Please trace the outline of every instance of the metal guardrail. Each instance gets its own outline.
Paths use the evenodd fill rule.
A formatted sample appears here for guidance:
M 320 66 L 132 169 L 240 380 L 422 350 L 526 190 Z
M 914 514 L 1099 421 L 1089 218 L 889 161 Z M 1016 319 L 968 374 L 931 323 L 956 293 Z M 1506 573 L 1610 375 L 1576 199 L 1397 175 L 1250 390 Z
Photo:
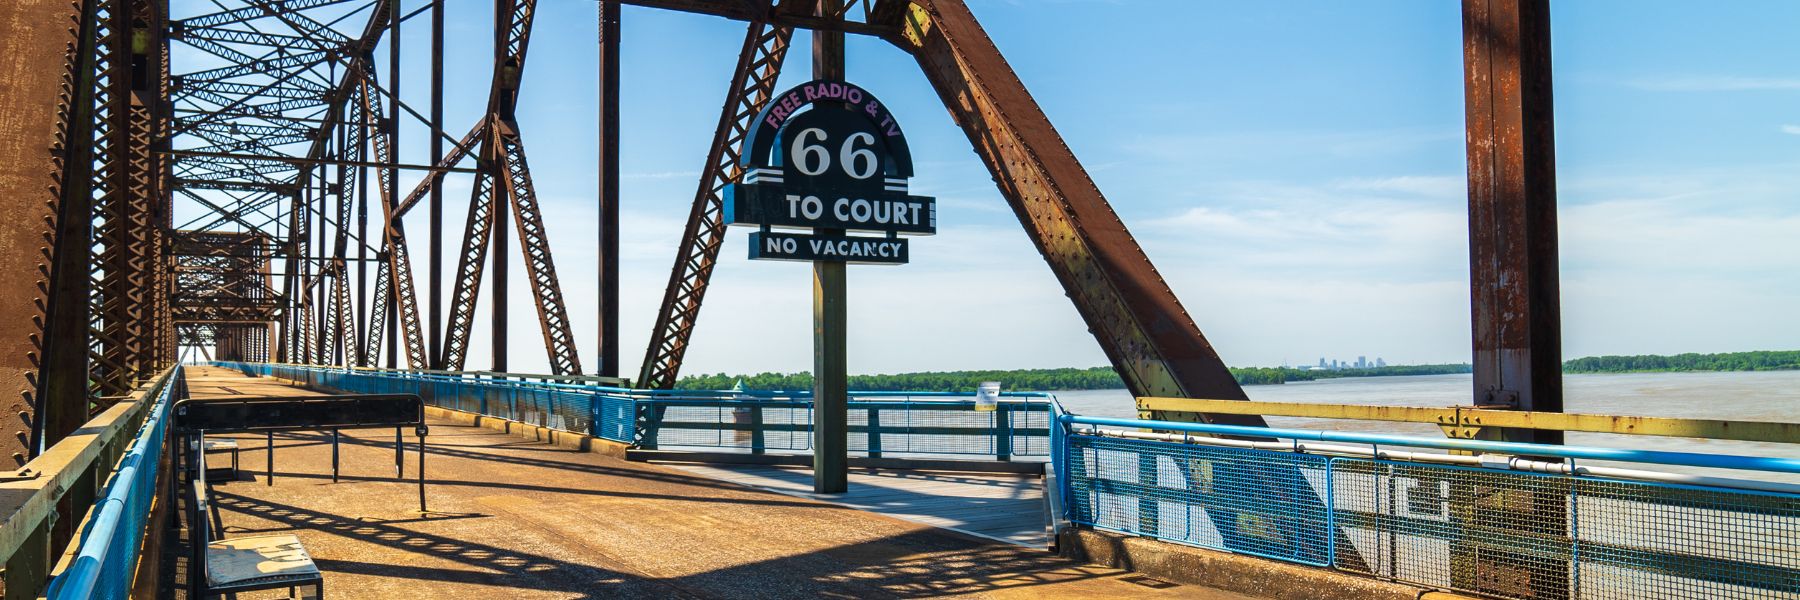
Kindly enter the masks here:
M 36 598 L 46 584 L 78 567 L 87 572 L 82 556 L 105 559 L 93 565 L 97 597 L 121 597 L 130 585 L 139 547 L 134 541 L 142 541 L 148 508 L 137 503 L 148 501 L 162 454 L 160 439 L 145 439 L 144 434 L 155 427 L 139 427 L 154 413 L 152 405 L 180 389 L 179 367 L 172 367 L 85 423 L 79 430 L 53 445 L 0 483 L 0 514 L 6 515 L 0 527 L 0 557 L 5 557 L 4 599 Z M 147 479 L 152 483 L 147 489 L 137 485 Z M 59 556 L 62 564 L 52 569 Z
M 1152 397 L 1139 397 L 1136 402 L 1140 411 L 1164 414 L 1225 414 L 1361 420 L 1436 424 L 1453 437 L 1473 437 L 1483 428 L 1513 428 L 1635 435 L 1642 435 L 1785 443 L 1800 443 L 1800 423 L 1677 418 L 1485 409 L 1471 406 L 1437 408 L 1429 407 L 1280 402 Z
M 1800 472 L 1800 460 L 1280 429 L 1064 416 L 1055 430 L 1055 468 L 1066 519 L 1074 523 L 1186 544 L 1342 570 L 1425 586 L 1503 598 L 1583 598 L 1590 599 L 1699 598 L 1771 599 L 1800 597 L 1800 493 L 1595 476 L 1573 462 L 1590 459 L 1784 473 Z M 1382 451 L 1391 446 L 1481 451 L 1481 457 Z M 1252 436 L 1289 442 L 1257 442 L 1183 436 Z M 1301 443 L 1303 439 L 1369 445 L 1365 448 Z M 1557 457 L 1565 463 L 1534 462 L 1512 456 Z M 1143 430 L 1178 432 L 1158 440 Z
M 1004 394 L 991 411 L 980 410 L 968 395 L 852 392 L 848 403 L 849 449 L 875 458 L 889 454 L 990 456 L 1003 462 L 1018 457 L 1048 457 L 1050 428 L 1055 410 L 1054 399 L 1046 394 L 1022 393 Z M 716 392 L 686 396 L 664 396 L 640 400 L 640 445 L 647 448 L 674 446 L 735 448 L 760 453 L 770 450 L 811 450 L 812 404 L 809 396 L 755 396 L 745 393 L 722 399 Z
M 99 501 L 95 503 L 72 554 L 64 557 L 46 593 L 50 600 L 73 600 L 129 598 L 140 556 L 150 524 L 151 506 L 158 490 L 159 467 L 163 461 L 169 406 L 186 394 L 181 368 L 176 366 L 155 392 L 145 421 L 104 487 Z
M 312 387 L 323 387 L 350 393 L 417 394 L 429 405 L 511 420 L 538 426 L 584 434 L 629 444 L 635 437 L 636 406 L 624 389 L 533 381 L 516 381 L 485 377 L 471 377 L 386 370 L 367 370 L 256 363 L 217 362 L 213 364 L 250 374 L 290 380 Z
M 416 393 L 431 405 L 522 422 L 650 448 L 689 447 L 742 449 L 754 453 L 811 450 L 811 392 L 660 390 L 638 390 L 539 379 L 513 380 L 489 373 L 457 375 L 424 372 L 256 363 L 215 362 L 221 367 L 354 393 Z M 1008 391 L 992 411 L 978 410 L 971 394 L 916 392 L 850 392 L 850 450 L 874 457 L 892 454 L 990 456 L 997 460 L 1049 456 L 1051 424 L 1058 409 L 1053 394 Z

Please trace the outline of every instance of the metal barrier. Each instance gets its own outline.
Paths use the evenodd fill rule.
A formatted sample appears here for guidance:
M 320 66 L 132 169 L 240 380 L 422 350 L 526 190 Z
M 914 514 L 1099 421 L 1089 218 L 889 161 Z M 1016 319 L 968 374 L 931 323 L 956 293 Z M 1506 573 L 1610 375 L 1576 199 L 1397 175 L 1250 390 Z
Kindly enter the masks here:
M 967 395 L 910 393 L 853 392 L 848 403 L 849 449 L 875 458 L 889 454 L 982 455 L 1004 461 L 1019 457 L 1048 457 L 1049 431 L 1055 410 L 1054 397 L 1037 393 L 1008 393 L 989 411 L 980 410 Z M 743 449 L 758 453 L 768 450 L 811 450 L 812 405 L 809 395 L 761 395 L 745 392 L 722 399 L 713 393 L 678 396 L 665 395 L 639 400 L 642 436 L 639 441 L 643 447 L 691 446 Z
M 417 373 L 387 370 L 382 371 L 258 363 L 217 362 L 213 364 L 249 374 L 291 380 L 310 387 L 328 388 L 350 393 L 403 393 L 420 395 L 428 405 L 506 419 L 543 427 L 581 433 L 604 439 L 629 443 L 635 438 L 636 401 L 627 390 L 582 385 Z
M 811 392 L 636 390 L 540 379 L 511 381 L 492 374 L 468 375 L 254 363 L 216 362 L 220 366 L 255 375 L 268 376 L 354 393 L 415 393 L 431 405 L 586 434 L 647 448 L 690 447 L 742 449 L 754 453 L 769 451 L 809 451 L 812 447 Z M 850 449 L 873 457 L 894 454 L 991 456 L 997 460 L 1049 456 L 1051 427 L 1057 410 L 1054 396 L 1047 393 L 1005 392 L 991 411 L 980 410 L 969 394 L 912 392 L 852 392 L 849 403 Z
M 151 513 L 149 509 L 163 452 L 161 419 L 171 396 L 182 392 L 180 367 L 172 367 L 138 387 L 0 482 L 0 496 L 8 507 L 0 526 L 0 556 L 5 562 L 3 590 L 6 598 L 33 598 L 46 591 L 54 598 L 123 598 L 129 593 Z
M 1066 518 L 1074 523 L 1192 545 L 1338 569 L 1425 586 L 1504 598 L 1708 598 L 1763 599 L 1800 597 L 1800 496 L 1792 485 L 1750 482 L 1735 488 L 1723 479 L 1672 475 L 1667 478 L 1719 481 L 1720 485 L 1697 485 L 1594 475 L 1598 471 L 1654 477 L 1660 473 L 1581 467 L 1572 463 L 1587 458 L 1786 473 L 1800 472 L 1800 460 L 1410 437 L 1064 416 L 1055 431 L 1056 469 Z M 1482 457 L 1382 451 L 1391 445 L 1490 452 Z M 1191 434 L 1256 436 L 1292 441 L 1278 442 L 1185 438 Z M 1302 439 L 1371 445 L 1363 448 L 1300 443 Z M 1565 458 L 1565 463 L 1548 463 L 1512 458 L 1519 455 Z M 1180 432 L 1172 435 L 1144 434 L 1142 430 Z
M 45 595 L 51 599 L 129 598 L 149 522 L 151 504 L 158 490 L 157 479 L 165 447 L 164 441 L 169 407 L 186 393 L 180 367 L 175 367 L 159 384 L 145 421 L 111 475 L 91 511 L 71 557 L 66 557 Z

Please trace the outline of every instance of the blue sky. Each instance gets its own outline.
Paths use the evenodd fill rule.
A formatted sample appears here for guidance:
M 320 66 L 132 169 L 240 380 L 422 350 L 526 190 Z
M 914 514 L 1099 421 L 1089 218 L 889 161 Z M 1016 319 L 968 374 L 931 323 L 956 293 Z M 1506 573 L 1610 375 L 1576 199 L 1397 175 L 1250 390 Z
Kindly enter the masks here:
M 968 0 L 978 18 L 1228 363 L 1239 367 L 1379 355 L 1391 362 L 1461 362 L 1469 349 L 1460 22 L 1457 1 L 1292 2 Z M 1555 2 L 1553 18 L 1566 356 L 1792 348 L 1800 337 L 1800 201 L 1800 39 L 1791 34 L 1800 5 L 1787 2 Z M 913 240 L 913 265 L 851 268 L 851 370 L 861 372 L 1099 365 L 1106 361 L 912 60 L 883 42 L 851 38 L 849 78 L 882 97 L 907 128 L 918 166 L 913 192 L 940 198 L 939 236 Z M 626 7 L 623 16 L 623 372 L 635 374 L 745 27 L 722 19 Z M 541 2 L 518 111 L 585 363 L 593 364 L 595 344 L 594 5 L 589 2 Z M 810 274 L 803 264 L 748 262 L 741 230 L 731 232 L 689 355 L 687 373 L 810 369 Z M 450 16 L 452 69 L 449 129 L 459 135 L 485 106 L 490 18 L 485 3 L 456 3 Z M 513 369 L 543 369 L 540 339 L 522 268 L 514 270 Z M 422 19 L 406 30 L 405 95 L 423 109 L 427 34 Z M 781 86 L 809 79 L 807 35 L 798 35 Z M 459 232 L 468 183 L 453 180 L 446 229 Z M 424 131 L 404 130 L 403 157 L 423 163 Z M 423 249 L 423 210 L 408 224 Z

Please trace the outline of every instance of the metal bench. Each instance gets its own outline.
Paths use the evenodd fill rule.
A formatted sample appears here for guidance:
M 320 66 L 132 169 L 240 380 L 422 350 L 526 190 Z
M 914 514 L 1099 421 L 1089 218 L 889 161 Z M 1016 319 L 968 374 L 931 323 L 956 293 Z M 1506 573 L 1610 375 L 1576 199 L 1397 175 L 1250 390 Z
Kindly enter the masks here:
M 217 517 L 210 504 L 204 451 L 195 451 L 190 492 L 188 517 L 192 558 L 189 569 L 192 597 L 199 598 L 250 591 L 288 588 L 290 597 L 309 599 L 323 598 L 323 575 L 296 535 L 278 534 L 212 539 Z
M 239 470 L 239 456 L 240 446 L 237 440 L 231 439 L 203 439 L 203 453 L 219 453 L 230 452 L 230 468 L 216 467 L 208 473 L 208 477 L 224 477 L 235 478 Z
M 189 399 L 177 402 L 173 409 L 173 432 L 180 441 L 176 461 L 186 460 L 188 520 L 192 553 L 189 576 L 190 597 L 202 599 L 222 594 L 287 588 L 291 597 L 313 599 L 323 597 L 323 575 L 295 534 L 275 534 L 213 539 L 214 530 L 223 528 L 208 499 L 206 458 L 209 451 L 232 451 L 235 474 L 237 441 L 206 439 L 209 434 L 264 432 L 267 436 L 268 485 L 273 485 L 274 432 L 281 431 L 331 431 L 333 481 L 337 480 L 338 429 L 395 426 L 396 478 L 404 475 L 402 426 L 413 426 L 418 437 L 418 487 L 420 512 L 425 511 L 424 443 L 427 433 L 421 400 L 416 395 L 349 395 L 304 397 Z M 170 485 L 181 485 L 177 477 Z

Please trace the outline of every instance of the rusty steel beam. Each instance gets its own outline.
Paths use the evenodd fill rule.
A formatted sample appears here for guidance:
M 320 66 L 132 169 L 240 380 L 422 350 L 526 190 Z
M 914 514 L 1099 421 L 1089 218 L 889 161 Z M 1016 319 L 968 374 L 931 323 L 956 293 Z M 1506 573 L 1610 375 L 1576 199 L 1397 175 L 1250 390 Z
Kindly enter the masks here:
M 460 371 L 465 367 L 469 338 L 473 327 L 482 279 L 495 224 L 495 198 L 494 177 L 487 172 L 488 166 L 478 170 L 472 189 L 463 242 L 452 290 L 450 309 L 439 367 L 445 370 Z M 493 159 L 487 158 L 484 163 L 491 165 Z
M 79 4 L 77 42 L 58 100 L 63 104 L 63 146 L 56 154 L 64 169 L 56 176 L 60 194 L 50 301 L 46 302 L 43 370 L 38 379 L 36 396 L 41 400 L 27 455 L 52 445 L 79 428 L 88 418 L 90 373 L 89 336 L 92 245 L 94 108 L 99 19 L 99 0 L 85 0 Z
M 620 370 L 619 329 L 619 222 L 620 56 L 620 3 L 613 0 L 600 0 L 598 8 L 598 133 L 598 237 L 597 244 L 599 289 L 598 316 L 598 364 L 594 373 L 606 377 L 618 377 Z
M 926 0 L 913 3 L 904 13 L 904 33 L 891 41 L 912 53 L 944 103 L 990 171 L 1001 192 L 1133 395 L 1246 400 L 1247 396 L 1026 89 L 961 0 Z M 1194 418 L 1213 423 L 1265 426 L 1261 416 L 1155 412 L 1148 416 L 1173 420 Z M 1141 524 L 1154 530 L 1160 518 L 1156 503 L 1139 503 Z M 1353 568 L 1367 566 L 1353 548 L 1339 553 L 1337 560 Z M 1304 482 L 1297 470 L 1276 468 L 1268 476 Z M 1351 548 L 1341 532 L 1336 533 L 1337 548 Z M 1318 508 L 1323 511 L 1323 499 L 1301 497 Z
M 1463 4 L 1473 347 L 1474 404 L 1544 412 L 1562 411 L 1557 219 L 1549 20 L 1547 3 L 1541 0 L 1465 0 Z M 1504 433 L 1509 442 L 1562 443 L 1558 432 L 1514 430 Z
M 666 389 L 675 385 L 723 240 L 725 229 L 722 217 L 722 190 L 741 175 L 737 157 L 752 120 L 769 101 L 786 55 L 792 30 L 754 21 L 749 26 L 687 222 L 636 385 L 641 388 Z
M 395 311 L 404 341 L 408 364 L 415 369 L 430 368 L 418 306 L 406 236 L 402 220 L 396 216 L 396 184 L 393 169 L 379 169 L 377 178 L 384 215 L 384 250 L 388 258 L 387 280 L 394 299 Z M 395 136 L 395 124 L 384 119 L 381 104 L 365 94 L 364 110 L 370 115 L 371 123 L 376 124 L 370 136 L 377 162 L 393 163 L 392 140 Z
M 1462 5 L 1468 174 L 1474 404 L 1484 407 L 1554 413 L 1563 411 L 1550 21 L 1548 0 L 1464 0 Z M 1519 597 L 1557 599 L 1570 597 L 1569 563 L 1567 558 L 1534 556 L 1504 545 L 1473 538 L 1450 544 L 1451 582 L 1455 588 Z M 1451 487 L 1451 498 L 1474 498 L 1450 506 L 1457 519 L 1489 512 L 1517 512 L 1516 522 L 1529 533 L 1565 536 L 1569 511 L 1567 494 L 1517 491 L 1497 497 L 1464 484 Z M 1484 429 L 1479 436 L 1519 442 L 1561 444 L 1563 431 L 1513 428 Z
M 580 375 L 582 371 L 545 228 L 543 215 L 532 185 L 523 143 L 513 123 L 494 123 L 495 132 L 492 139 L 499 145 L 496 157 L 501 163 L 495 174 L 510 200 L 528 278 L 531 284 L 552 373 L 559 375 Z M 495 256 L 496 260 L 505 260 L 505 256 Z
M 1002 193 L 1133 395 L 1244 400 L 1247 396 L 1093 182 L 966 7 L 958 0 L 936 0 L 908 12 L 905 36 L 895 42 L 911 52 L 997 182 Z M 1217 423 L 1263 426 L 1263 420 L 1255 416 L 1220 415 L 1208 419 Z
M 94 32 L 82 26 L 95 20 L 83 17 L 82 4 L 61 0 L 19 0 L 0 4 L 0 62 L 0 107 L 0 189 L 8 217 L 0 222 L 0 277 L 10 282 L 0 300 L 0 391 L 0 467 L 21 467 L 34 453 L 33 430 L 43 408 L 39 387 L 45 340 L 46 308 L 53 302 L 85 302 L 85 297 L 51 297 L 49 287 L 63 196 L 81 192 L 88 179 L 77 166 L 73 183 L 64 176 L 72 162 L 87 159 L 92 140 L 91 112 L 83 121 L 75 121 L 92 100 Z M 79 410 L 86 407 L 85 383 L 55 399 L 73 405 L 58 408 Z M 72 326 L 85 341 L 85 321 Z M 81 265 L 78 276 L 87 278 L 86 265 Z M 84 370 L 66 377 L 87 377 Z

